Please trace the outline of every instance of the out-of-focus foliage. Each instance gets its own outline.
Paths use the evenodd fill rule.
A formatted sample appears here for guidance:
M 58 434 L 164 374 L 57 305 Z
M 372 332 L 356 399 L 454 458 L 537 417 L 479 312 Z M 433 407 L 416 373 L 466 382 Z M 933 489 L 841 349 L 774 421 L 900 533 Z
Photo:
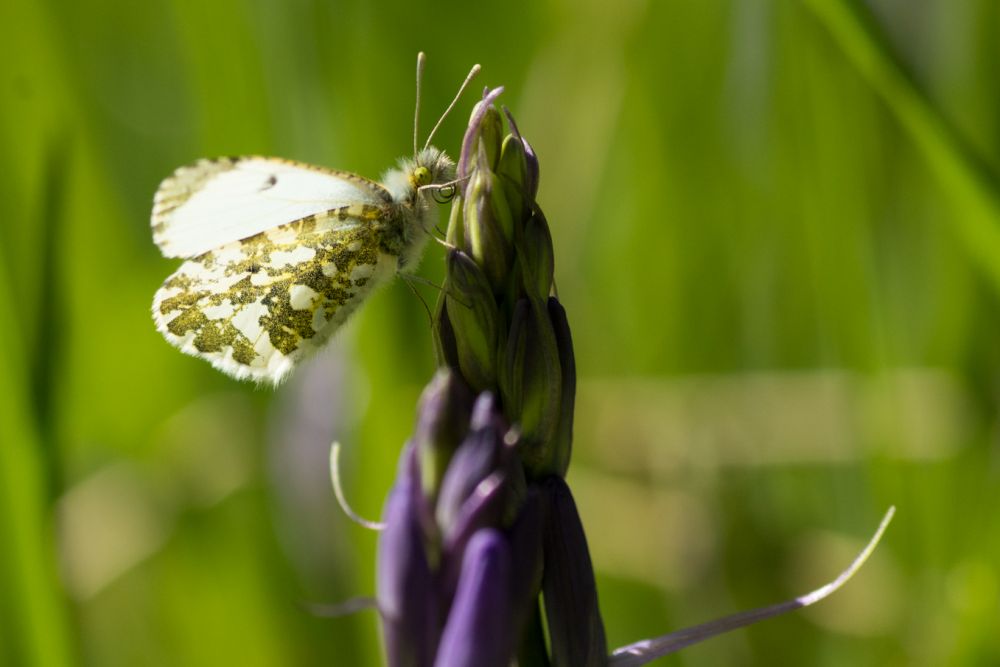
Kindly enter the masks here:
M 1000 9 L 990 0 L 784 0 L 460 3 L 180 0 L 61 2 L 0 2 L 0 661 L 11 665 L 376 665 L 381 661 L 373 612 L 333 621 L 312 615 L 304 604 L 372 594 L 375 538 L 334 510 L 324 464 L 330 439 L 345 442 L 345 487 L 360 513 L 377 517 L 421 387 L 433 373 L 433 354 L 424 307 L 400 284 L 379 292 L 322 356 L 276 392 L 235 383 L 163 342 L 147 314 L 152 293 L 177 262 L 161 259 L 147 230 L 152 192 L 173 168 L 203 156 L 256 153 L 279 155 L 377 176 L 410 146 L 414 55 L 428 51 L 423 127 L 427 130 L 473 62 L 484 64 L 481 84 L 499 85 L 545 167 L 538 197 L 553 230 L 558 290 L 573 329 L 580 379 L 575 454 L 569 477 L 589 535 L 610 647 L 809 590 L 843 568 L 890 503 L 898 516 L 872 562 L 844 591 L 812 609 L 690 649 L 664 664 L 974 665 L 1000 663 L 1000 540 L 996 418 L 1000 395 L 1000 220 L 996 176 L 1000 171 Z M 455 152 L 473 96 L 444 125 L 435 143 Z M 434 281 L 441 277 L 441 248 L 431 248 L 421 273 Z

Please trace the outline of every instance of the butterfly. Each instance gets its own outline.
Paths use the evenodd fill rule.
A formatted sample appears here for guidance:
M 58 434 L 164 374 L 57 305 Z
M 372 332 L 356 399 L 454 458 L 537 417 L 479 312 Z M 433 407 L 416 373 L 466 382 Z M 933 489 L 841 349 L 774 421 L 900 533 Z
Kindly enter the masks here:
M 181 351 L 204 359 L 229 376 L 277 385 L 303 360 L 320 348 L 367 296 L 398 273 L 414 270 L 430 236 L 432 202 L 455 191 L 455 164 L 444 152 L 430 145 L 431 138 L 480 67 L 475 65 L 420 150 L 417 145 L 417 123 L 424 54 L 420 53 L 417 66 L 417 101 L 414 122 L 414 156 L 400 160 L 397 167 L 386 172 L 379 183 L 354 174 L 278 158 L 252 157 L 205 159 L 178 169 L 161 183 L 155 195 L 151 221 L 154 241 L 166 257 L 184 258 L 184 264 L 166 279 L 153 298 L 152 311 L 157 329 Z

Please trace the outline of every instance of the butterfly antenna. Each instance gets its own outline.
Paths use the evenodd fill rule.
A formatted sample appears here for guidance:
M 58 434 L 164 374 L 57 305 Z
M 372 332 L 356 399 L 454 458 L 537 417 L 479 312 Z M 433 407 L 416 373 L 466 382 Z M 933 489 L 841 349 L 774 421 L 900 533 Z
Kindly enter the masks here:
M 426 58 L 425 54 L 421 51 L 417 56 L 416 79 L 416 97 L 413 128 L 413 140 L 414 158 L 417 154 L 418 150 L 418 129 L 420 106 L 420 100 L 423 74 Z
M 424 149 L 429 147 L 434 135 L 444 120 L 457 103 L 464 91 L 482 67 L 478 63 L 471 68 L 469 73 L 459 89 L 454 99 L 439 119 L 431 131 L 425 144 Z

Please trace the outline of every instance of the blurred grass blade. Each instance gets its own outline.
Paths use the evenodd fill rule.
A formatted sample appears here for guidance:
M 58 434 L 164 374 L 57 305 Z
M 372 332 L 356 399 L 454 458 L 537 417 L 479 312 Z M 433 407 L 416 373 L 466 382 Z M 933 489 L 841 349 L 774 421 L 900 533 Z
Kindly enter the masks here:
M 39 667 L 58 667 L 71 664 L 66 617 L 55 564 L 51 515 L 45 503 L 46 493 L 41 447 L 26 388 L 30 386 L 25 377 L 23 341 L 18 340 L 15 313 L 11 312 L 12 296 L 6 267 L 0 254 L 0 349 L 4 350 L 5 363 L 0 375 L 0 535 L 4 536 L 0 553 L 0 617 L 0 664 Z
M 1000 189 L 995 178 L 981 160 L 906 73 L 864 9 L 847 0 L 803 0 L 805 4 L 825 27 L 853 65 L 885 103 L 928 160 L 928 164 L 940 180 L 945 191 L 950 193 L 964 210 L 953 218 L 955 229 L 978 268 L 986 274 L 993 283 L 994 288 L 1000 290 Z
M 66 312 L 63 293 L 58 289 L 62 282 L 61 266 L 58 260 L 58 242 L 66 236 L 63 227 L 67 188 L 70 140 L 66 132 L 59 132 L 46 151 L 44 184 L 40 193 L 42 201 L 36 225 L 39 231 L 40 259 L 34 278 L 37 282 L 39 298 L 35 339 L 29 350 L 30 358 L 26 371 L 31 389 L 31 400 L 38 438 L 41 469 L 47 502 L 59 496 L 64 491 L 60 462 L 60 455 L 55 435 L 54 396 L 58 388 L 57 379 L 60 362 L 65 361 L 62 355 L 64 338 L 67 334 L 67 325 L 62 314 Z
M 895 507 L 890 507 L 873 536 L 865 547 L 845 570 L 832 581 L 806 594 L 781 603 L 738 613 L 650 640 L 644 640 L 613 651 L 609 661 L 610 667 L 639 667 L 653 660 L 676 652 L 682 649 L 710 638 L 798 609 L 809 606 L 827 597 L 836 591 L 855 575 L 874 551 L 895 513 Z

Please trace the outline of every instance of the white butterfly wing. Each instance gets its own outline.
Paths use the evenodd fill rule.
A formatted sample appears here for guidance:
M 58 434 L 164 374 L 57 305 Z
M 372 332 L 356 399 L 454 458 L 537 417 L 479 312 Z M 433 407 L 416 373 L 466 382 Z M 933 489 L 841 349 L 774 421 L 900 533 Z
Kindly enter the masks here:
M 232 242 L 247 238 L 281 225 L 338 207 L 352 205 L 384 205 L 391 200 L 389 193 L 379 184 L 356 175 L 275 158 L 243 157 L 205 160 L 178 169 L 161 184 L 154 198 L 152 224 L 154 240 L 165 256 L 190 258 Z

